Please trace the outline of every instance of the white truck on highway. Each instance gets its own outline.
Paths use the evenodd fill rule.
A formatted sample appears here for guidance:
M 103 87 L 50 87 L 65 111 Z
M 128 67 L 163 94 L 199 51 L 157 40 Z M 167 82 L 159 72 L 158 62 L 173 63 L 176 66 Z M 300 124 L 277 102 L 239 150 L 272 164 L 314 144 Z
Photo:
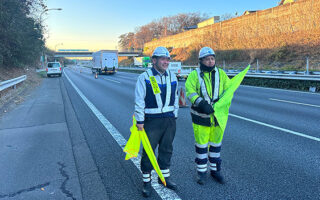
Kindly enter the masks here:
M 93 60 L 92 73 L 107 74 L 113 74 L 117 72 L 118 68 L 118 51 L 116 50 L 99 50 L 101 51 L 94 52 L 92 55 Z

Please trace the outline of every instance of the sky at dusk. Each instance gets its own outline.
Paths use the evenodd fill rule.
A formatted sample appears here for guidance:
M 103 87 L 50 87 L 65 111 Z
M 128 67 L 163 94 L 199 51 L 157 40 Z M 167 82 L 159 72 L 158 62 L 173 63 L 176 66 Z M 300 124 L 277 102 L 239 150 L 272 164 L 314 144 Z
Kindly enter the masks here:
M 206 13 L 209 17 L 220 16 L 227 13 L 240 15 L 247 10 L 262 10 L 274 7 L 278 5 L 279 0 L 264 0 L 260 1 L 252 0 L 244 0 L 240 1 L 236 0 L 221 1 L 215 0 L 202 0 L 198 1 L 190 0 L 177 1 L 171 0 L 152 1 L 142 0 L 116 0 L 112 1 L 106 0 L 47 0 L 47 4 L 48 8 L 62 8 L 62 11 L 52 10 L 43 15 L 43 23 L 47 26 L 46 43 L 47 47 L 53 50 L 57 49 L 88 49 L 93 51 L 103 49 L 115 49 L 118 44 L 118 37 L 122 34 L 129 32 L 134 32 L 135 28 L 141 26 L 145 25 L 156 19 L 167 16 L 172 16 L 181 13 L 188 13 L 193 12 Z

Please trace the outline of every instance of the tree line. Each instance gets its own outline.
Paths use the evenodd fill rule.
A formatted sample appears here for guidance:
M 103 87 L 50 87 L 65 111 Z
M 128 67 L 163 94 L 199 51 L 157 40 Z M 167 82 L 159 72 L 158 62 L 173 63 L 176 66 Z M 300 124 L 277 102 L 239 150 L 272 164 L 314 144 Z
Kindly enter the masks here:
M 196 25 L 200 22 L 208 18 L 208 14 L 194 13 L 181 13 L 176 15 L 167 17 L 163 17 L 159 19 L 153 21 L 145 25 L 136 28 L 134 32 L 130 32 L 123 34 L 119 36 L 119 42 L 118 42 L 120 49 L 124 50 L 125 49 L 143 49 L 144 43 L 164 37 L 175 34 L 183 32 L 185 27 L 190 27 Z
M 0 0 L 0 67 L 14 67 L 33 66 L 40 62 L 41 53 L 45 48 L 44 27 L 42 26 L 39 18 L 41 13 L 46 7 L 44 0 Z

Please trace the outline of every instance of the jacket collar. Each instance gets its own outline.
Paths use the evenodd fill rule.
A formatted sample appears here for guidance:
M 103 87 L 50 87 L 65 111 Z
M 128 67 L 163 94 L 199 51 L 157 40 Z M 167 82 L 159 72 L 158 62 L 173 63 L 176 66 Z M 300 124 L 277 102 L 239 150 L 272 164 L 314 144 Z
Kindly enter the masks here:
M 212 66 L 214 67 L 209 67 L 201 63 L 200 64 L 200 70 L 203 72 L 215 72 L 215 69 L 216 65 Z
M 163 75 L 168 76 L 168 74 L 166 70 L 164 73 L 165 74 L 162 74 L 159 72 L 153 67 L 151 69 L 154 76 L 158 75 L 161 76 Z

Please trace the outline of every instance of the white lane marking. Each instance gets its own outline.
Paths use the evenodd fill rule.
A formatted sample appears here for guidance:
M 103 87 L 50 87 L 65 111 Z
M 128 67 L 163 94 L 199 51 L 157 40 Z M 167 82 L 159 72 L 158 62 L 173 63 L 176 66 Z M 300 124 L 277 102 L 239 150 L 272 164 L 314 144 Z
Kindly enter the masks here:
M 130 75 L 132 77 L 137 77 L 142 73 L 136 73 L 126 72 L 122 72 L 118 71 L 117 73 L 123 75 Z
M 103 115 L 86 97 L 69 78 L 67 74 L 65 73 L 64 73 L 66 78 L 67 78 L 70 83 L 77 92 L 79 95 L 88 106 L 111 135 L 116 141 L 122 149 L 124 148 L 127 142 L 126 140 L 116 128 L 106 119 Z M 162 186 L 162 185 L 158 184 L 157 179 L 158 179 L 156 174 L 153 170 L 152 177 L 152 186 L 161 198 L 161 199 L 168 200 L 177 200 L 181 199 L 175 192 Z M 141 158 L 140 153 L 137 158 L 131 159 L 131 160 L 141 173 L 142 174 L 141 170 L 140 169 L 140 162 Z M 141 177 L 141 182 L 142 180 L 142 175 Z M 125 155 L 123 158 L 124 159 Z
M 105 78 L 102 79 L 110 81 L 117 83 L 119 83 L 120 85 L 121 82 L 111 79 Z
M 258 121 L 250 119 L 240 116 L 229 113 L 229 117 L 230 116 L 241 119 L 247 121 L 255 123 L 261 125 L 269 127 L 275 129 L 292 134 L 306 138 L 316 141 L 320 142 L 320 138 L 315 137 L 311 136 L 301 133 L 297 132 L 282 128 L 265 123 Z
M 269 98 L 269 100 L 282 102 L 294 104 L 302 105 L 314 107 L 320 108 L 320 106 L 319 105 L 307 104 L 298 102 L 283 100 L 279 99 Z
M 316 93 L 308 92 L 300 91 L 288 90 L 284 89 L 272 88 L 262 87 L 254 86 L 244 85 L 240 85 L 240 87 L 248 87 L 261 89 L 272 90 L 283 91 L 295 93 L 307 94 L 316 95 L 320 95 L 320 93 Z
M 115 78 L 117 77 L 126 79 L 131 80 L 135 80 L 136 82 L 137 78 L 134 78 L 122 76 L 117 75 Z
M 141 75 L 137 73 L 125 72 L 121 71 L 117 71 L 117 73 L 124 74 L 129 74 L 134 76 L 138 76 Z

